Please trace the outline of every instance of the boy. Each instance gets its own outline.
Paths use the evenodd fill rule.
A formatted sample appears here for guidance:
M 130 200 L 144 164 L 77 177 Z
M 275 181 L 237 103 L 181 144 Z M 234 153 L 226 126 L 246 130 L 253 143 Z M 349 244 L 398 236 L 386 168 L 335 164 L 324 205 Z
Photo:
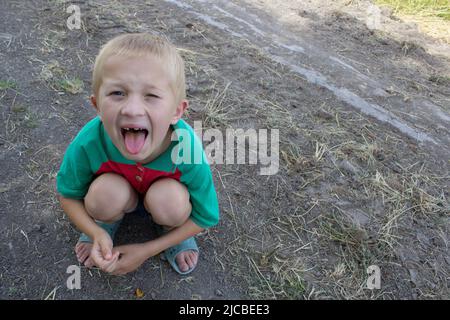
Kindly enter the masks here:
M 193 236 L 218 223 L 219 215 L 218 203 L 210 169 L 202 149 L 202 163 L 179 163 L 173 150 L 178 143 L 177 131 L 182 130 L 190 134 L 192 149 L 203 147 L 191 127 L 181 119 L 188 105 L 185 95 L 185 83 L 184 64 L 175 47 L 165 40 L 149 34 L 125 34 L 110 40 L 102 49 L 96 59 L 93 74 L 93 94 L 90 98 L 98 116 L 85 125 L 68 147 L 57 176 L 57 189 L 60 196 L 60 203 L 69 218 L 82 233 L 75 249 L 78 261 L 88 267 L 97 266 L 102 270 L 114 274 L 124 274 L 135 270 L 147 259 L 163 251 L 165 257 L 179 274 L 187 274 L 193 271 L 198 261 L 198 248 Z M 135 211 L 138 205 L 143 205 L 155 223 L 161 226 L 159 238 L 143 243 L 113 247 L 113 236 L 124 214 Z

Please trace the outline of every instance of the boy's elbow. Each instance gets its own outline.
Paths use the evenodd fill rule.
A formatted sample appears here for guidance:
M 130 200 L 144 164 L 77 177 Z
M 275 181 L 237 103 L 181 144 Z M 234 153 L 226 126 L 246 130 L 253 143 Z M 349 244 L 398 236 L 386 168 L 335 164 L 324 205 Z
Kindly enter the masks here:
M 68 198 L 66 198 L 60 194 L 59 195 L 58 193 L 57 198 L 60 204 L 66 199 Z
M 215 216 L 215 217 L 211 219 L 211 225 L 208 227 L 214 227 L 218 225 L 220 218 L 219 220 L 219 215 Z

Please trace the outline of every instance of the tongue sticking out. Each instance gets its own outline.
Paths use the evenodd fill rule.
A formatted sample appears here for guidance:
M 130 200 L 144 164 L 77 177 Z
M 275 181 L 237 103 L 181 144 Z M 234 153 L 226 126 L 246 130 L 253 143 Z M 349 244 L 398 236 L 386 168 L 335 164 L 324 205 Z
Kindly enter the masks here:
M 127 151 L 132 154 L 138 154 L 141 150 L 142 149 L 145 142 L 146 135 L 144 131 L 140 131 L 136 132 L 127 132 L 124 134 L 125 144 Z

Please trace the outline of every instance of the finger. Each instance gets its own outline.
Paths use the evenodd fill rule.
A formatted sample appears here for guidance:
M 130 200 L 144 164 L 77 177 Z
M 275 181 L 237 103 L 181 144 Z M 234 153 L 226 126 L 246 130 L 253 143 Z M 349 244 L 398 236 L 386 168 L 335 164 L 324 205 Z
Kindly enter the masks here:
M 111 274 L 114 275 L 122 275 L 126 273 L 122 271 L 124 270 L 123 269 L 121 265 L 120 266 L 120 262 L 116 263 L 115 266 L 114 270 L 112 270 Z
M 114 272 L 117 267 L 117 261 L 118 261 L 117 259 L 113 259 L 113 261 L 107 264 L 104 269 L 103 271 L 108 272 L 106 273 L 110 273 Z
M 111 260 L 112 256 L 112 251 L 110 247 L 105 245 L 102 245 L 101 250 L 103 257 L 107 260 Z
M 111 264 L 115 263 L 115 261 L 113 260 L 103 260 L 103 261 L 99 267 L 102 271 L 106 271 Z
M 108 261 L 104 259 L 100 252 L 96 251 L 92 251 L 90 257 L 92 259 L 96 266 L 98 266 L 100 268 Z
M 104 271 L 107 273 L 112 274 L 116 268 L 116 264 L 114 264 L 116 263 L 112 264 L 105 269 Z
M 105 261 L 105 263 L 103 264 L 101 269 L 106 272 L 111 273 L 115 268 L 118 261 L 119 255 L 119 253 L 115 253 L 112 257 L 111 261 Z
M 121 251 L 116 248 L 113 248 L 112 250 L 112 254 L 113 256 L 117 254 L 119 258 L 121 257 L 122 253 Z
M 112 256 L 111 262 L 109 262 L 107 263 L 107 267 L 109 267 L 109 266 L 117 264 L 117 263 L 119 260 L 119 253 L 117 252 L 118 253 L 114 253 Z

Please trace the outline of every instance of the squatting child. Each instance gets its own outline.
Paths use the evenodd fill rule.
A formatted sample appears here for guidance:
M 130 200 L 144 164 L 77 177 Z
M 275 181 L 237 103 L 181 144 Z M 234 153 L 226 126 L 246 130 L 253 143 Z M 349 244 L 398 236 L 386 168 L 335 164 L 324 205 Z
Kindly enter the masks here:
M 191 273 L 197 264 L 199 251 L 194 236 L 205 229 L 217 225 L 219 218 L 218 202 L 210 169 L 200 141 L 190 126 L 181 118 L 188 106 L 185 94 L 185 77 L 183 61 L 173 44 L 162 38 L 147 33 L 121 35 L 109 41 L 100 51 L 95 61 L 92 84 L 93 94 L 90 99 L 98 115 L 84 126 L 67 148 L 57 178 L 57 188 L 61 206 L 71 221 L 82 233 L 74 249 L 79 262 L 88 267 L 98 266 L 101 270 L 114 274 L 125 274 L 138 268 L 145 260 L 162 252 L 175 270 L 181 274 Z M 144 207 L 159 228 L 159 237 L 147 242 L 113 247 L 114 235 L 124 215 L 135 211 L 138 206 Z M 178 158 L 183 152 L 173 152 L 182 139 L 176 134 L 180 130 L 188 131 L 192 152 L 201 147 L 202 159 L 200 163 L 180 162 Z

